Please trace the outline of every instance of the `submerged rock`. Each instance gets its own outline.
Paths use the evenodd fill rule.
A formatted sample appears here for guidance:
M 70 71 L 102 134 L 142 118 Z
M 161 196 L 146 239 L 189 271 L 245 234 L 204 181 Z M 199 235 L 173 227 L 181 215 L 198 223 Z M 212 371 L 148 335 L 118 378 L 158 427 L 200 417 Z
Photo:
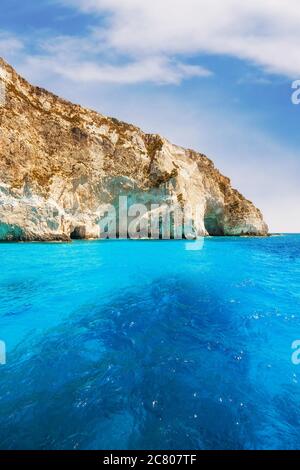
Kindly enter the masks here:
M 158 135 L 146 134 L 136 127 L 70 103 L 40 88 L 32 86 L 22 78 L 0 57 L 0 82 L 5 92 L 0 104 L 0 240 L 39 240 L 52 241 L 85 238 L 99 238 L 100 205 L 111 204 L 118 208 L 119 195 L 128 195 L 129 201 L 148 205 L 169 203 L 187 205 L 191 208 L 193 228 L 199 236 L 216 235 L 265 235 L 269 232 L 260 211 L 237 191 L 231 187 L 230 180 L 222 175 L 205 155 L 172 144 Z

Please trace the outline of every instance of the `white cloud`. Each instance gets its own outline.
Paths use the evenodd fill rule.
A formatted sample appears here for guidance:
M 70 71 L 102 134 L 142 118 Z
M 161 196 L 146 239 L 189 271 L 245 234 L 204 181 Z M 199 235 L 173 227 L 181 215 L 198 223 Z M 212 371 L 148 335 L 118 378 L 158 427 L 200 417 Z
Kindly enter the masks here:
M 42 56 L 28 56 L 22 66 L 22 70 L 31 68 L 31 76 L 34 69 L 39 76 L 56 73 L 58 75 L 74 82 L 88 82 L 118 84 L 134 84 L 142 82 L 152 82 L 158 84 L 178 84 L 184 79 L 192 77 L 206 77 L 212 74 L 204 67 L 188 65 L 177 61 L 172 61 L 163 57 L 154 57 L 128 62 L 124 65 L 112 64 L 100 64 L 95 60 L 85 60 L 83 56 L 72 58 L 70 53 L 68 58 L 63 55 L 50 54 Z
M 85 37 L 75 36 L 56 36 L 35 40 L 35 54 L 30 53 L 30 47 L 18 56 L 18 62 L 23 70 L 27 71 L 31 70 L 30 76 L 34 76 L 34 71 L 40 77 L 54 74 L 76 82 L 88 82 L 118 84 L 135 84 L 143 82 L 151 82 L 157 84 L 180 84 L 182 80 L 195 77 L 208 77 L 213 73 L 202 66 L 188 64 L 180 60 L 161 54 L 151 56 L 135 57 L 120 55 L 117 51 L 113 51 L 106 43 L 99 38 L 99 31 L 93 31 Z M 9 60 L 19 52 L 23 46 L 20 40 L 4 33 L 0 38 L 0 54 Z
M 300 74 L 300 55 L 297 50 L 300 39 L 300 11 L 297 0 L 253 0 L 246 2 L 238 0 L 157 0 L 55 0 L 94 16 L 93 25 L 99 16 L 99 25 L 92 27 L 87 35 L 53 37 L 35 44 L 35 55 L 24 55 L 24 62 L 46 74 L 56 74 L 74 81 L 121 84 L 134 84 L 148 82 L 159 84 L 178 84 L 185 79 L 211 76 L 212 72 L 201 66 L 191 64 L 190 59 L 204 54 L 227 55 L 242 59 L 262 67 L 265 71 L 298 78 Z M 19 39 L 0 33 L 0 53 L 9 59 L 12 55 L 21 50 L 22 44 Z
M 0 56 L 5 56 L 8 60 L 20 52 L 21 52 L 24 46 L 21 40 L 15 36 L 9 33 L 0 30 Z
M 236 0 L 169 0 L 61 0 L 64 4 L 72 5 L 87 13 L 107 15 L 106 25 L 98 28 L 99 40 L 104 41 L 107 47 L 119 53 L 126 54 L 132 57 L 153 57 L 162 56 L 171 57 L 182 54 L 199 54 L 203 53 L 229 55 L 252 62 L 263 67 L 266 71 L 291 76 L 298 76 L 300 72 L 300 58 L 298 47 L 300 40 L 300 10 L 298 0 L 252 0 L 248 2 Z

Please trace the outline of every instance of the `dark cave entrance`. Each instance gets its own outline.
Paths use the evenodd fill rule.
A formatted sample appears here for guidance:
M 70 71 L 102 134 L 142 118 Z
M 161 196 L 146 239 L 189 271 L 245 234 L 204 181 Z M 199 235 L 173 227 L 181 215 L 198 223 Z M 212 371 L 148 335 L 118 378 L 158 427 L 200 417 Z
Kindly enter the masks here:
M 222 209 L 218 208 L 208 208 L 206 211 L 204 218 L 204 222 L 205 228 L 210 236 L 224 236 L 224 230 L 223 213 Z
M 78 240 L 85 239 L 86 237 L 86 227 L 84 226 L 78 226 L 74 228 L 70 235 L 71 240 Z

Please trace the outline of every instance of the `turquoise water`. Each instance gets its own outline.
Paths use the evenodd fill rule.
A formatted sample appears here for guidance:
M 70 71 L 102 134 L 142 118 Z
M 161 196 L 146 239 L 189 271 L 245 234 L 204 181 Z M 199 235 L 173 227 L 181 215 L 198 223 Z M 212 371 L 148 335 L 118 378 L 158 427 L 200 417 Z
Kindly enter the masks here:
M 300 235 L 264 238 L 209 238 L 202 242 L 168 241 L 81 241 L 70 244 L 0 244 L 0 340 L 6 342 L 8 364 L 0 366 L 0 449 L 300 449 L 300 366 L 293 365 L 291 343 L 300 337 Z

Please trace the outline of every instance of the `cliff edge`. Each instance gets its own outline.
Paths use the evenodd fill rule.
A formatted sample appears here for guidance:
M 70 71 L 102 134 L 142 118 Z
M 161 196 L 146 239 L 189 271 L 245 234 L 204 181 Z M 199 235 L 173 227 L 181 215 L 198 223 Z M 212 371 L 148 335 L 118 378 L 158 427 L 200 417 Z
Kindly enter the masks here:
M 268 229 L 259 210 L 236 190 L 231 187 L 230 180 L 219 172 L 205 155 L 172 144 L 158 135 L 146 134 L 136 127 L 70 103 L 40 88 L 32 86 L 15 72 L 4 60 L 0 59 L 0 240 L 49 241 L 76 238 L 99 238 L 99 204 L 112 204 L 117 208 L 119 195 L 128 195 L 131 202 L 159 204 L 168 203 L 189 204 L 193 211 L 200 211 L 200 217 L 194 220 L 194 229 L 199 236 L 216 235 L 267 235 Z

